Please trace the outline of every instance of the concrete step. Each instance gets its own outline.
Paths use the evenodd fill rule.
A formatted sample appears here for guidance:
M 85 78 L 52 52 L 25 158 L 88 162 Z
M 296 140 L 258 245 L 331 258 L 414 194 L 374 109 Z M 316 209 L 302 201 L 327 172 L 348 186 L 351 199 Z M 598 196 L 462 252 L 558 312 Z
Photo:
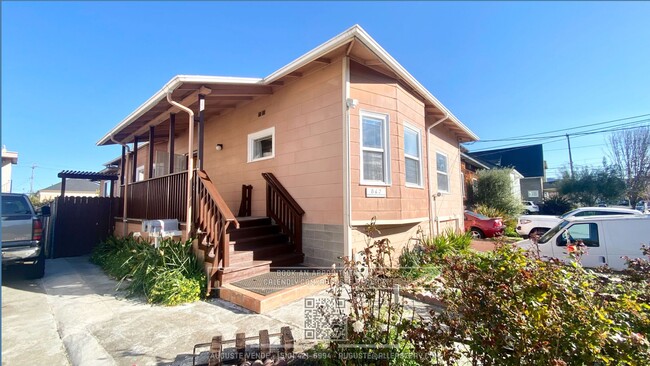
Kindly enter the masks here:
M 247 262 L 231 265 L 218 272 L 218 280 L 223 284 L 244 279 L 247 278 L 270 272 L 270 265 L 271 261 L 258 261 L 256 260 L 251 262 Z

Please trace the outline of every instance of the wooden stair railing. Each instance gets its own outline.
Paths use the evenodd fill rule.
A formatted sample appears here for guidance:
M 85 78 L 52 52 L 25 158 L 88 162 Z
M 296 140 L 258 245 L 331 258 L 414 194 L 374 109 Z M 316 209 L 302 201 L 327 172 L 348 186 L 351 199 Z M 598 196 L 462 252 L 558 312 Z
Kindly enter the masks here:
M 232 224 L 239 229 L 239 223 L 228 207 L 205 171 L 201 170 L 197 170 L 195 179 L 194 202 L 194 220 L 195 228 L 200 231 L 198 247 L 204 254 L 204 259 L 209 265 L 208 276 L 208 285 L 207 290 L 209 294 L 212 289 L 215 276 L 220 268 L 224 268 L 228 267 L 230 263 L 229 256 L 229 240 L 228 228 Z
M 302 217 L 305 212 L 293 198 L 275 176 L 271 173 L 262 173 L 263 178 L 267 181 L 266 192 L 266 210 L 267 216 L 273 219 L 280 227 L 283 233 L 287 235 L 294 248 L 294 252 L 298 253 L 302 253 Z
M 239 211 L 237 217 L 251 217 L 252 199 L 252 193 L 253 185 L 242 185 L 242 196 Z

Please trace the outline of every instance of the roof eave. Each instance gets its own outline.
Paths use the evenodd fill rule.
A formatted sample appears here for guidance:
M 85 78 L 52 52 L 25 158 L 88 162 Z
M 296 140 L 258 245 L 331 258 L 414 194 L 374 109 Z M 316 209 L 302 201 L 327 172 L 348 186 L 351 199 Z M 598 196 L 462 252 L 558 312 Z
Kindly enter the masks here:
M 168 90 L 174 90 L 184 83 L 200 83 L 243 84 L 261 84 L 264 79 L 256 78 L 234 77 L 213 76 L 191 75 L 177 75 L 168 82 L 157 92 L 145 102 L 123 120 L 96 143 L 98 147 L 112 142 L 112 137 L 145 113 L 149 110 L 156 104 L 166 97 Z

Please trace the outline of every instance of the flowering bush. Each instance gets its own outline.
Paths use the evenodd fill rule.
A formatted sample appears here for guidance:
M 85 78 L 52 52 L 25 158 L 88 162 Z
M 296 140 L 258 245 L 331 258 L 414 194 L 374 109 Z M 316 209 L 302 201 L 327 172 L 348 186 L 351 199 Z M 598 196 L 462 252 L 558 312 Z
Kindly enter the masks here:
M 375 364 L 408 365 L 418 365 L 411 357 L 411 345 L 405 341 L 407 329 L 413 325 L 413 319 L 406 319 L 404 305 L 397 300 L 395 281 L 397 270 L 393 268 L 392 247 L 388 239 L 374 239 L 379 233 L 373 219 L 366 229 L 366 247 L 359 254 L 360 259 L 343 258 L 343 267 L 339 270 L 330 290 L 334 297 L 348 301 L 349 307 L 348 312 L 343 314 L 341 326 L 343 331 L 340 340 L 333 340 L 330 344 L 330 350 L 333 358 L 332 362 L 343 364 L 371 364 L 373 359 Z M 361 347 L 348 347 L 354 344 Z
M 472 364 L 493 365 L 633 365 L 650 364 L 650 305 L 633 286 L 621 285 L 610 278 L 598 276 L 584 269 L 577 263 L 567 266 L 555 261 L 543 261 L 518 249 L 502 244 L 493 252 L 446 256 L 441 261 L 441 281 L 445 285 L 440 295 L 447 308 L 440 313 L 432 313 L 432 320 L 413 327 L 408 332 L 408 336 L 422 364 L 454 364 L 462 359 L 470 360 Z

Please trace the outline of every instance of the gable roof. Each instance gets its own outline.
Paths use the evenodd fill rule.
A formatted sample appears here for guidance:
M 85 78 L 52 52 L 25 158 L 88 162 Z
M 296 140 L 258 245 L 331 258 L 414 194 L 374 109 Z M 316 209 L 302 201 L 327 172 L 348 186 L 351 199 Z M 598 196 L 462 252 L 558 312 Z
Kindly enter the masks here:
M 94 182 L 89 181 L 84 179 L 66 179 L 66 191 L 83 192 L 87 192 L 92 193 L 96 192 L 99 188 L 99 184 Z M 60 182 L 40 190 L 38 192 L 48 191 L 52 191 L 61 192 L 61 182 Z
M 106 145 L 118 143 L 131 143 L 136 136 L 147 139 L 148 126 L 166 123 L 169 113 L 176 111 L 165 99 L 169 90 L 173 99 L 187 101 L 191 107 L 198 104 L 198 94 L 205 94 L 223 96 L 206 102 L 206 115 L 210 109 L 217 111 L 231 107 L 240 101 L 251 100 L 262 95 L 272 94 L 274 89 L 282 86 L 288 78 L 300 77 L 304 73 L 313 70 L 316 63 L 329 63 L 331 57 L 345 54 L 353 58 L 373 60 L 372 67 L 393 74 L 424 99 L 428 114 L 437 118 L 448 115 L 448 120 L 442 123 L 455 133 L 461 141 L 470 141 L 479 140 L 477 136 L 456 117 L 357 24 L 347 30 L 298 58 L 264 78 L 246 78 L 215 76 L 187 75 L 176 75 L 157 92 L 99 140 L 96 145 Z
M 525 177 L 544 177 L 544 171 L 543 144 L 517 147 L 489 150 L 467 153 L 472 157 L 488 163 L 498 167 L 510 167 L 516 169 L 519 173 Z

